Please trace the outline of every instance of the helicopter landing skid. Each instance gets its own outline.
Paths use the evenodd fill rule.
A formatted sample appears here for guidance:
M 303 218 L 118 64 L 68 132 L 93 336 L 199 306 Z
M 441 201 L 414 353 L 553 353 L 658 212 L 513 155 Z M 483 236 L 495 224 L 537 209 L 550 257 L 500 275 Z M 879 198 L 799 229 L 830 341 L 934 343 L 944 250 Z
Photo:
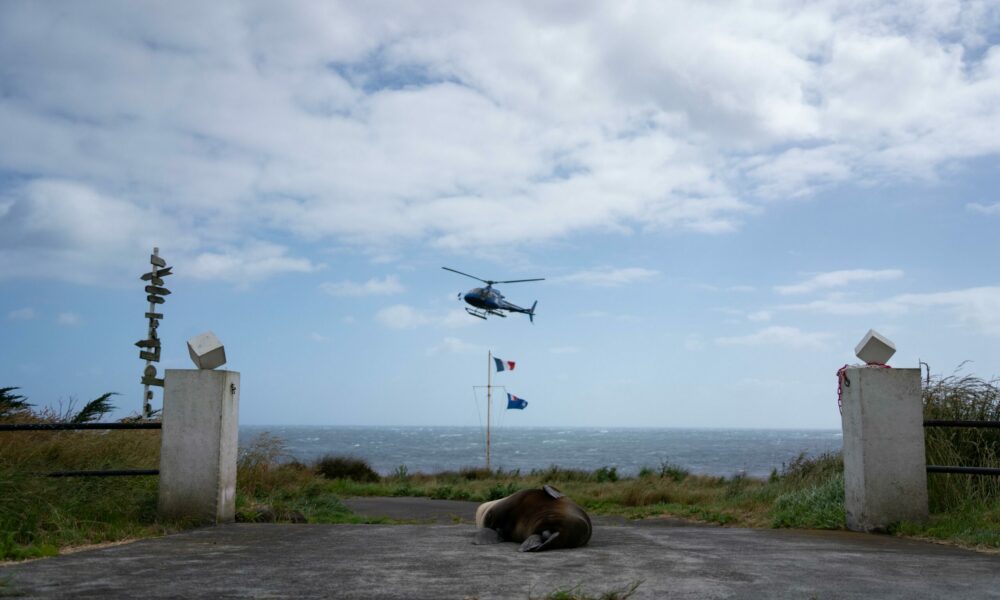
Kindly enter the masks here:
M 506 318 L 506 315 L 496 311 L 483 310 L 479 310 L 471 309 L 466 307 L 465 309 L 467 313 L 473 316 L 486 320 L 488 315 L 492 315 L 501 317 Z

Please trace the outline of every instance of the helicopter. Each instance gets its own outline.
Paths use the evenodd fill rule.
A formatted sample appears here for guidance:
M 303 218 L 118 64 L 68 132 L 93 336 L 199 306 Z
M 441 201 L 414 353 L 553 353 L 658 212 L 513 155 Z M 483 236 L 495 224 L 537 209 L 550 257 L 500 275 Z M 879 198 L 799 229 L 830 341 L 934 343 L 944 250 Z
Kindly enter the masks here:
M 466 308 L 464 309 L 471 315 L 486 320 L 489 315 L 506 318 L 502 311 L 523 313 L 528 315 L 530 322 L 533 322 L 537 300 L 532 305 L 531 309 L 526 309 L 506 301 L 498 289 L 493 288 L 493 284 L 500 284 L 537 281 L 541 281 L 545 278 L 539 278 L 501 281 L 487 280 L 447 267 L 441 267 L 443 269 L 475 279 L 487 284 L 485 288 L 473 288 L 463 295 L 459 293 L 458 298 L 463 299 L 475 309 Z

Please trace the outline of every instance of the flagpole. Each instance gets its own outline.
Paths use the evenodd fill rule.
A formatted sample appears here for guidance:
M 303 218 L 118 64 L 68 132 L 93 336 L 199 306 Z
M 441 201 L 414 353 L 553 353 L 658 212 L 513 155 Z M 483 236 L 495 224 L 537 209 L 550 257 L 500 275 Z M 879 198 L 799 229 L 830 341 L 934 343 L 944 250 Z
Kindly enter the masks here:
M 490 438 L 491 416 L 491 385 L 492 359 L 491 349 L 488 352 L 488 374 L 487 397 L 487 428 L 486 451 L 486 467 L 489 472 L 491 470 L 490 453 L 490 446 L 491 442 Z

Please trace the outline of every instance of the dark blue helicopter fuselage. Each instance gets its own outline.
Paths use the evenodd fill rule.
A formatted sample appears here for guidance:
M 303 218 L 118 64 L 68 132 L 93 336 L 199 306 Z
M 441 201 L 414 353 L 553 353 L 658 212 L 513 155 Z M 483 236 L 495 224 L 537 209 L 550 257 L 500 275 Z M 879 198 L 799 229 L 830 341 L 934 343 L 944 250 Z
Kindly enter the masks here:
M 504 301 L 502 294 L 491 287 L 486 288 L 474 288 L 465 294 L 464 299 L 467 303 L 477 308 L 488 310 L 497 310 L 503 308 L 503 304 L 509 304 Z
M 491 286 L 483 288 L 475 288 L 466 293 L 463 298 L 469 305 L 485 311 L 488 313 L 504 316 L 499 310 L 527 314 L 533 323 L 534 311 L 534 305 L 529 309 L 520 307 L 505 300 L 503 295 L 497 290 Z M 485 314 L 477 314 L 473 312 L 474 315 L 485 319 Z

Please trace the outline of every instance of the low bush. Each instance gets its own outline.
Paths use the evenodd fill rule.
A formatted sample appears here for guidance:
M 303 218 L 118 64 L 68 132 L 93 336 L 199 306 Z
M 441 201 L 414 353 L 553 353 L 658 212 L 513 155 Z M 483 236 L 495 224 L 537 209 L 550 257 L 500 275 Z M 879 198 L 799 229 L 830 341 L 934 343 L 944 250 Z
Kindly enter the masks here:
M 315 465 L 315 471 L 327 479 L 347 479 L 362 482 L 376 482 L 382 478 L 371 467 L 368 462 L 360 458 L 326 455 L 318 460 Z

